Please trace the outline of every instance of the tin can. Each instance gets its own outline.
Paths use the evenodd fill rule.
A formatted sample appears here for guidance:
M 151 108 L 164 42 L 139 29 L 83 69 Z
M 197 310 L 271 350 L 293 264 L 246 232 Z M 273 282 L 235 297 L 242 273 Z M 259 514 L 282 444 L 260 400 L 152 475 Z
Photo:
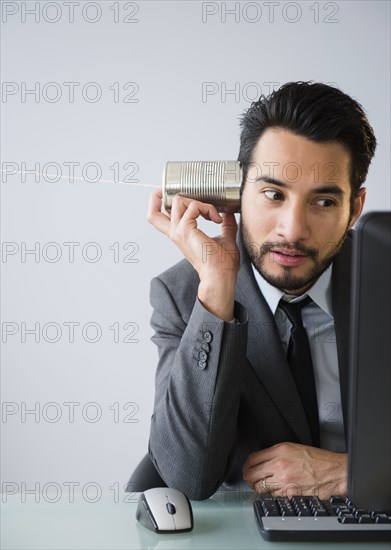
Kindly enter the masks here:
M 242 170 L 238 161 L 171 161 L 166 163 L 162 181 L 164 207 L 169 212 L 171 208 L 173 197 L 177 194 L 203 202 L 213 204 L 219 212 L 231 213 L 240 212 L 240 188 L 242 180 Z

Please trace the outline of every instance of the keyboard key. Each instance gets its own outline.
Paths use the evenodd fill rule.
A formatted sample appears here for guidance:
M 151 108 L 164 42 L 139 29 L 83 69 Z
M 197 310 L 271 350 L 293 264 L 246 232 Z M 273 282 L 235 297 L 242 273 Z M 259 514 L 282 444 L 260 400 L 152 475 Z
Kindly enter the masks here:
M 355 514 L 357 517 L 363 515 L 370 515 L 370 511 L 366 509 L 358 508 L 354 507 L 353 510 Z
M 313 514 L 309 508 L 302 509 L 298 510 L 297 511 L 297 515 L 301 517 L 306 517 L 313 516 Z
M 270 500 L 266 500 L 262 499 L 261 502 L 263 511 L 265 516 L 279 516 L 281 515 L 276 503 L 275 503 L 274 499 Z
M 322 517 L 330 515 L 327 511 L 325 507 L 318 497 L 308 497 L 307 500 L 308 503 L 313 515 L 317 517 Z
M 280 511 L 282 516 L 296 516 L 296 512 L 295 511 L 292 507 L 291 505 L 281 505 L 281 504 L 279 505 Z
M 389 523 L 389 520 L 387 514 L 383 513 L 382 513 L 375 515 L 375 522 L 376 524 L 383 523 L 381 524 L 388 523 Z
M 267 495 L 261 495 L 259 498 L 261 502 L 275 502 L 275 497 L 274 497 Z
M 338 520 L 340 523 L 347 524 L 358 523 L 358 519 L 352 514 L 346 514 L 338 518 Z
M 265 511 L 265 516 L 270 517 L 280 517 L 281 515 L 280 511 L 276 508 L 274 509 L 269 509 Z
M 287 497 L 277 497 L 276 500 L 282 516 L 296 516 L 296 513 L 290 501 Z
M 284 508 L 286 509 L 281 509 L 281 515 L 284 516 L 290 517 L 294 517 L 296 516 L 296 512 L 291 508 L 292 509 Z
M 328 502 L 332 504 L 345 504 L 347 499 L 339 496 L 330 496 Z
M 292 497 L 291 501 L 298 516 L 311 516 L 313 515 L 310 509 L 307 505 L 306 498 L 304 497 Z
M 328 511 L 324 509 L 325 510 L 315 510 L 313 511 L 313 515 L 316 517 L 325 517 L 329 516 Z
M 278 504 L 281 505 L 291 505 L 291 503 L 288 497 L 276 497 L 275 499 Z
M 340 516 L 348 514 L 352 514 L 352 509 L 346 506 L 341 505 L 341 506 L 336 507 L 335 511 L 338 517 L 339 516 Z
M 372 524 L 374 521 L 372 517 L 368 514 L 364 514 L 358 517 L 358 522 L 361 524 L 365 523 L 366 524 Z

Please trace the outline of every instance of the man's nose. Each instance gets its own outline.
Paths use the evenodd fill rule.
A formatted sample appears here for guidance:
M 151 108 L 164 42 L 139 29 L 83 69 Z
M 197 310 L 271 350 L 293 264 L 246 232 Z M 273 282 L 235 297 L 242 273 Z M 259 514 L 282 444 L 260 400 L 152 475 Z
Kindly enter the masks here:
M 279 218 L 277 228 L 277 235 L 285 240 L 289 242 L 299 242 L 308 239 L 310 234 L 308 218 L 308 205 L 298 202 L 294 203 L 288 204 L 279 212 Z

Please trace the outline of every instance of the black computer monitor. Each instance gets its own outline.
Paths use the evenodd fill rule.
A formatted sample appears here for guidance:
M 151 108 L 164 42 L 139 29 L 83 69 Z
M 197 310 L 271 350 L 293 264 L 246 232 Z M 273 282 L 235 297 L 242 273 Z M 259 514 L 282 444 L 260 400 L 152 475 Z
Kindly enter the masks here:
M 391 212 L 370 212 L 361 217 L 356 226 L 353 250 L 351 321 L 350 356 L 350 416 L 348 430 L 349 471 L 348 492 L 350 499 L 363 508 L 374 509 L 391 510 Z

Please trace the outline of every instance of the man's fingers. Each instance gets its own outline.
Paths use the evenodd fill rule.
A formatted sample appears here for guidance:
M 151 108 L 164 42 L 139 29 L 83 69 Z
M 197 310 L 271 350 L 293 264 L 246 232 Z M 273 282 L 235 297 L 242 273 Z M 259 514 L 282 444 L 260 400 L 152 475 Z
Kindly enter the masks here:
M 262 481 L 264 479 L 273 477 L 273 473 L 270 472 L 270 470 L 260 468 L 258 469 L 252 469 L 248 471 L 244 474 L 244 478 L 247 483 L 251 486 L 253 486 L 257 483 Z
M 267 477 L 265 477 L 261 479 L 254 483 L 252 488 L 258 493 L 263 494 L 271 494 L 275 495 L 282 487 L 280 483 L 274 482 L 271 480 L 271 476 Z
M 155 190 L 150 194 L 149 206 L 149 210 L 156 210 L 156 208 L 159 212 L 161 210 L 162 194 L 162 190 L 163 189 L 159 188 Z
M 162 189 L 160 188 L 150 194 L 149 204 L 147 218 L 148 222 L 150 223 L 160 231 L 166 235 L 169 235 L 171 223 L 168 215 L 161 212 L 162 202 Z
M 222 236 L 231 236 L 235 238 L 237 227 L 236 219 L 233 214 L 228 214 L 220 215 L 214 205 L 195 200 L 177 195 L 173 199 L 170 214 L 161 213 L 162 203 L 162 189 L 160 188 L 151 193 L 149 203 L 147 220 L 158 229 L 168 236 L 171 228 L 177 226 L 182 222 L 186 225 L 196 226 L 195 220 L 200 216 L 207 220 L 217 223 L 223 223 Z
M 243 467 L 243 476 L 245 480 L 250 486 L 254 487 L 255 484 L 262 481 L 262 479 L 273 477 L 273 473 L 270 469 L 270 465 L 266 464 L 261 464 L 257 463 L 253 465 L 250 465 L 249 460 L 252 455 L 250 455 L 247 460 Z M 261 454 L 259 453 L 252 453 L 255 454 Z
M 219 214 L 214 206 L 210 204 L 197 201 L 183 197 L 178 196 L 173 200 L 172 217 L 174 223 L 178 223 L 182 221 L 185 224 L 189 224 L 193 225 L 194 220 L 200 216 L 204 217 L 206 220 L 213 221 L 216 223 L 222 223 L 222 218 Z
M 250 454 L 247 459 L 244 465 L 247 469 L 260 465 L 268 461 L 273 459 L 276 455 L 276 451 L 272 447 L 264 450 L 255 452 Z
M 263 492 L 267 492 L 265 488 L 262 484 L 262 480 L 267 479 L 271 482 L 277 472 L 272 470 L 275 466 L 274 459 L 278 458 L 278 453 L 281 446 L 277 445 L 272 447 L 259 451 L 250 454 L 247 459 L 243 467 L 243 476 L 246 482 L 256 490 L 259 492 L 258 485 L 261 484 L 263 488 Z
M 236 219 L 234 215 L 235 214 L 232 214 L 222 213 L 222 217 L 223 221 L 221 229 L 222 234 L 222 238 L 225 239 L 236 240 L 237 224 Z
M 182 219 L 184 214 L 188 207 L 189 199 L 176 195 L 173 199 L 171 207 L 171 220 L 173 225 L 176 226 L 179 224 Z
M 214 205 L 208 203 L 204 203 L 197 201 L 193 201 L 190 206 L 196 211 L 199 209 L 199 211 L 203 217 L 207 220 L 212 221 L 216 223 L 222 223 L 223 219 L 219 213 Z

